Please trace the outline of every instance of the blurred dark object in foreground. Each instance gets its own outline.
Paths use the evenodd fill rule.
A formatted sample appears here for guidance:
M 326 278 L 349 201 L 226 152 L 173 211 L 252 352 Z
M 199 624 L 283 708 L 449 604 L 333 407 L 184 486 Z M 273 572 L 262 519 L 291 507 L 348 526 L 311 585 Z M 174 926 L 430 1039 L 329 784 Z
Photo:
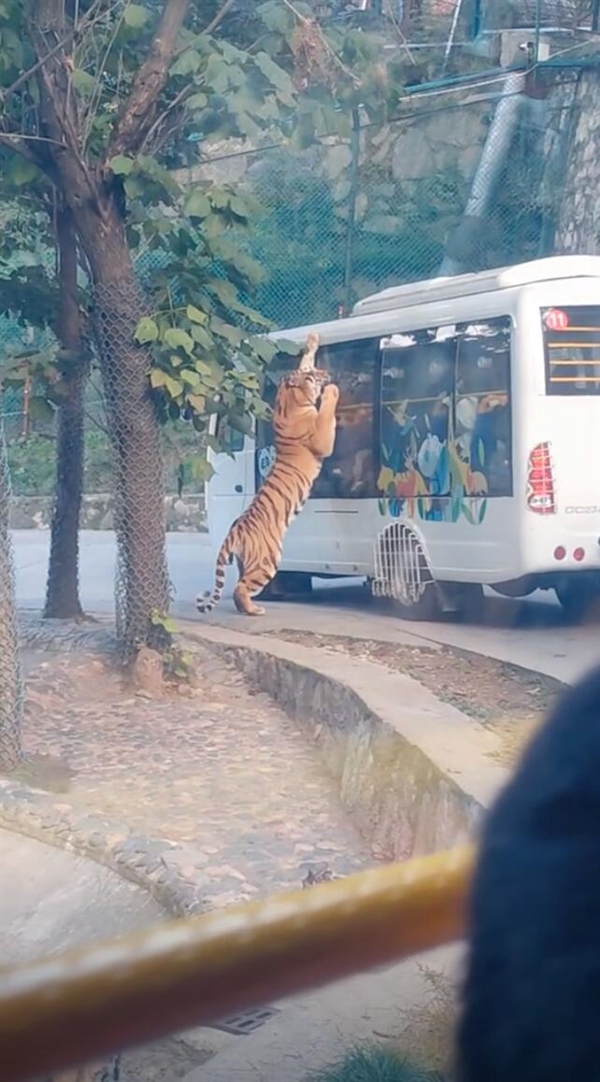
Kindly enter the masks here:
M 597 1082 L 600 1078 L 600 667 L 562 697 L 549 720 L 529 746 L 512 780 L 497 800 L 485 824 L 471 898 L 469 938 L 470 948 L 459 1038 L 460 1082 Z

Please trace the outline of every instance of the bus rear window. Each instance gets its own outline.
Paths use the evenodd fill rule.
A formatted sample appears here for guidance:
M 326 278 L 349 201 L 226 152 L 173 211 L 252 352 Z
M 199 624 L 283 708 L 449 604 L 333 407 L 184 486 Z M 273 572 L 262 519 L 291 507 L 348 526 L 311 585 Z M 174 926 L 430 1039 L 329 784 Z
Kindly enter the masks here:
M 548 395 L 600 395 L 600 307 L 590 305 L 546 308 L 541 309 L 545 361 L 546 389 Z

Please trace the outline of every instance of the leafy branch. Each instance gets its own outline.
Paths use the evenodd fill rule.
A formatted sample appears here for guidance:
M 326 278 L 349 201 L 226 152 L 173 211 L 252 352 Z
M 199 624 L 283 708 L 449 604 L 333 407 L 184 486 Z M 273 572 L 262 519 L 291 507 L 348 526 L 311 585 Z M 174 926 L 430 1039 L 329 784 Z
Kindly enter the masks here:
M 170 63 L 177 39 L 187 16 L 190 0 L 166 0 L 161 21 L 153 40 L 148 56 L 139 68 L 134 78 L 129 95 L 116 121 L 114 130 L 108 146 L 107 161 L 118 155 L 132 155 L 140 148 L 153 122 L 159 96 L 168 78 Z

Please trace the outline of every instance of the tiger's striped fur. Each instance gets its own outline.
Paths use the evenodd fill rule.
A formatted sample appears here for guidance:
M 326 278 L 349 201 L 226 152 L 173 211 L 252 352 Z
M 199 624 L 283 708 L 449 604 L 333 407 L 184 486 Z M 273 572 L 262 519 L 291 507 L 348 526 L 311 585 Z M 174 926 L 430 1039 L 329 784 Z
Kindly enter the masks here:
M 250 505 L 232 525 L 217 556 L 213 593 L 196 599 L 199 612 L 208 612 L 219 602 L 224 586 L 226 564 L 238 559 L 239 579 L 234 591 L 234 601 L 238 611 L 250 615 L 261 615 L 265 610 L 252 601 L 252 597 L 266 586 L 275 575 L 281 560 L 283 539 L 291 520 L 302 508 L 321 469 L 322 461 L 333 452 L 336 428 L 336 408 L 339 395 L 338 388 L 329 382 L 328 374 L 315 368 L 315 357 L 318 341 L 317 335 L 311 335 L 298 369 L 284 376 L 280 382 L 274 407 L 273 422 L 276 457 L 271 471 Z

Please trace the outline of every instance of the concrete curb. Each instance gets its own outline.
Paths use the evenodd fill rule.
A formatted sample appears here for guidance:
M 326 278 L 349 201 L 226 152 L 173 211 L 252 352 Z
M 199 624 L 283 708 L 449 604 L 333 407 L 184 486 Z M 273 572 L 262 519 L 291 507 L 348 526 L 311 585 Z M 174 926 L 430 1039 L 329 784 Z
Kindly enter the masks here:
M 407 675 L 390 672 L 373 662 L 345 657 L 318 649 L 214 626 L 203 626 L 181 621 L 181 633 L 232 660 L 253 681 L 308 730 L 310 739 L 316 742 L 332 774 L 339 780 L 341 799 L 372 845 L 388 859 L 402 859 L 456 844 L 471 836 L 482 813 L 508 778 L 508 772 L 491 758 L 501 748 L 499 738 L 452 706 L 438 701 L 431 692 Z

